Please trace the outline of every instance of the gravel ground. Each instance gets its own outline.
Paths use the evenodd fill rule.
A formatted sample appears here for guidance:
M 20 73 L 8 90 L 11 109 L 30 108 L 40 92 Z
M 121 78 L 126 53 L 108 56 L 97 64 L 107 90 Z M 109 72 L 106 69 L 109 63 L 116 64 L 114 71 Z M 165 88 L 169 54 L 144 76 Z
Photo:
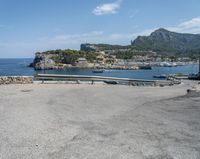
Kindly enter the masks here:
M 194 93 L 191 95 L 185 95 L 187 89 L 196 86 L 196 83 L 187 83 L 171 87 L 140 87 L 118 86 L 95 85 L 81 84 L 42 84 L 20 85 L 8 85 L 0 86 L 0 158 L 3 159 L 134 159 L 200 159 L 200 93 Z

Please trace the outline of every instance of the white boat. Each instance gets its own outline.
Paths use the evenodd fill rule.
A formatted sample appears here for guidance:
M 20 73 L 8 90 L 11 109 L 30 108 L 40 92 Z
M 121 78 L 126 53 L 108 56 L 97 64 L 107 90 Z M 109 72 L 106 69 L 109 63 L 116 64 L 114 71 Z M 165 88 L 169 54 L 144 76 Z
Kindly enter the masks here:
M 161 62 L 160 65 L 162 67 L 172 67 L 172 64 L 171 64 L 167 62 Z
M 166 74 L 162 74 L 160 75 L 154 75 L 153 78 L 166 79 L 167 77 L 167 75 Z

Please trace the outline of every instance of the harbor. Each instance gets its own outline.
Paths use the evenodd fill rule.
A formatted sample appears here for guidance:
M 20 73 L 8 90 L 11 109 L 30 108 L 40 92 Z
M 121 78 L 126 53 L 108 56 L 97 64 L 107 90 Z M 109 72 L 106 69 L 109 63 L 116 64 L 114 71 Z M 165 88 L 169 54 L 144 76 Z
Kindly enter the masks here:
M 174 67 L 163 67 L 153 66 L 152 69 L 146 70 L 130 70 L 110 69 L 103 69 L 103 73 L 96 73 L 92 71 L 96 69 L 80 68 L 72 68 L 56 70 L 45 70 L 46 75 L 47 74 L 74 75 L 95 76 L 103 76 L 107 77 L 126 78 L 136 79 L 151 80 L 156 80 L 160 78 L 155 78 L 152 76 L 163 74 L 167 76 L 173 74 L 179 74 L 183 75 L 184 74 L 188 75 L 194 73 L 194 74 L 198 72 L 199 68 L 198 64 L 197 63 L 195 64 L 188 64 L 180 66 Z M 43 70 L 39 70 L 37 71 L 32 68 L 26 66 L 34 59 L 0 59 L 0 76 L 33 76 L 36 74 L 43 74 L 44 72 Z
M 2 0 L 0 7 L 0 122 L 0 159 L 200 159 L 200 8 L 200 0 L 189 1 L 185 0 L 158 0 L 154 1 L 148 0 L 57 0 Z

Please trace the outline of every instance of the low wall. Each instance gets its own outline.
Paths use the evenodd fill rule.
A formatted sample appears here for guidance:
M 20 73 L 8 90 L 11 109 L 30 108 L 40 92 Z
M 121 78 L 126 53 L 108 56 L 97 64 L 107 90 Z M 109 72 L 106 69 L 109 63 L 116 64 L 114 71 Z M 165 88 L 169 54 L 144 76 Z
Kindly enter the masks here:
M 0 76 L 0 85 L 7 84 L 29 84 L 33 83 L 33 77 L 29 76 Z

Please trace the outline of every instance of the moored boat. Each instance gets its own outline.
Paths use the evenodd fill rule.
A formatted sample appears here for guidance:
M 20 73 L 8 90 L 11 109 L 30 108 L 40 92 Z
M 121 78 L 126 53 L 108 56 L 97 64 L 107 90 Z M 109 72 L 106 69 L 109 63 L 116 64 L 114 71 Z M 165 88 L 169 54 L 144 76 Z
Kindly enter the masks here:
M 200 80 L 200 73 L 196 74 L 189 74 L 188 79 L 193 80 Z
M 167 77 L 167 75 L 163 74 L 159 75 L 154 75 L 153 78 L 155 78 L 166 79 Z
M 138 69 L 147 70 L 151 70 L 153 68 L 149 65 L 143 65 L 138 67 L 140 68 Z
M 104 71 L 105 70 L 96 69 L 98 70 L 94 70 L 91 72 L 96 73 L 103 73 Z
M 114 85 L 118 84 L 118 82 L 116 81 L 103 81 L 104 83 Z

